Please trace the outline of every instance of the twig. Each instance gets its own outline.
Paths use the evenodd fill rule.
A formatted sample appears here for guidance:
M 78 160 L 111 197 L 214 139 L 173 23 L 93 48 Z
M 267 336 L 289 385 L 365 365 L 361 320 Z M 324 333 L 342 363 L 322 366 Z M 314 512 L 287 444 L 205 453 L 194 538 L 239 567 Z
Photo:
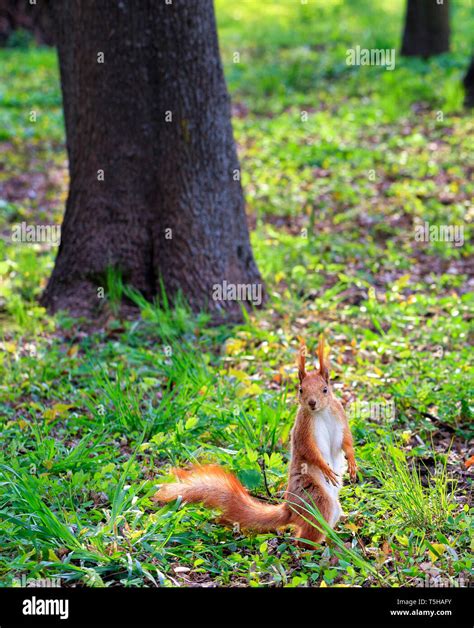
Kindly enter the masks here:
M 259 465 L 261 468 L 263 474 L 265 487 L 267 494 L 270 498 L 273 498 L 272 494 L 270 490 L 267 482 L 266 467 L 264 457 L 262 457 L 259 461 Z
M 455 427 L 449 424 L 442 420 L 438 417 L 428 412 L 422 411 L 419 410 L 419 409 L 412 405 L 408 406 L 422 417 L 431 419 L 434 422 L 446 428 L 448 431 L 455 432 Z

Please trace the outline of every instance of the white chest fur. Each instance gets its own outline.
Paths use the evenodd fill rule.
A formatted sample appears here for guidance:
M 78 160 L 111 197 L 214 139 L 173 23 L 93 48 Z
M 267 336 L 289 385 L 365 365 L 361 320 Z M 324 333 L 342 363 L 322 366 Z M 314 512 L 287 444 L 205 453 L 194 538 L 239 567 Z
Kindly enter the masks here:
M 337 417 L 333 415 L 329 409 L 325 409 L 315 414 L 313 421 L 313 433 L 317 447 L 319 448 L 323 457 L 329 465 L 339 476 L 342 484 L 342 477 L 344 470 L 344 456 L 342 451 L 343 427 Z M 334 487 L 337 493 L 339 487 Z

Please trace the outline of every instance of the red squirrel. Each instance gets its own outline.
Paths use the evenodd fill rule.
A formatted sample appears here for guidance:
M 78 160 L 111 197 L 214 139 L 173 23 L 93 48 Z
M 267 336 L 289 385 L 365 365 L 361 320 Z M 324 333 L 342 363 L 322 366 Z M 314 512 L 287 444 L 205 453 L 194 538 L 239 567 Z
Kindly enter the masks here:
M 231 524 L 237 523 L 243 528 L 264 532 L 291 525 L 295 527 L 299 544 L 305 546 L 305 539 L 313 544 L 322 542 L 325 536 L 314 518 L 308 513 L 306 504 L 314 503 L 328 524 L 333 528 L 342 513 L 338 497 L 345 465 L 343 453 L 346 457 L 351 480 L 355 482 L 357 470 L 351 433 L 343 407 L 333 395 L 329 378 L 329 364 L 324 354 L 324 340 L 321 336 L 318 346 L 319 369 L 307 373 L 305 366 L 306 348 L 303 344 L 298 352 L 299 408 L 291 434 L 291 456 L 288 483 L 283 502 L 278 505 L 270 505 L 252 497 L 235 476 L 216 465 L 193 466 L 189 470 L 177 469 L 173 470 L 179 482 L 162 484 L 152 500 L 159 502 L 170 502 L 181 496 L 185 502 L 201 502 L 207 507 L 220 509 L 223 513 L 221 520 Z

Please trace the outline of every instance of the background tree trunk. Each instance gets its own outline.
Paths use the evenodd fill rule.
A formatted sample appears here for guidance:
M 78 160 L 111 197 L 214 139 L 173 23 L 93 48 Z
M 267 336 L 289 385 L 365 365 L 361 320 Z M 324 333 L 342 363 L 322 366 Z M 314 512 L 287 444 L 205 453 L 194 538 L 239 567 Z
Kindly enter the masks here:
M 49 9 L 50 0 L 37 0 L 36 4 L 31 4 L 29 0 L 0 0 L 0 47 L 7 44 L 10 36 L 15 30 L 22 29 L 31 32 L 38 44 L 42 44 L 53 45 L 53 27 Z
M 407 0 L 407 5 L 401 54 L 405 56 L 417 56 L 428 57 L 449 51 L 450 41 L 449 0 L 443 0 L 442 4 L 438 4 L 437 0 Z
M 250 248 L 238 163 L 230 119 L 230 103 L 221 66 L 212 0 L 173 0 L 172 4 L 150 0 L 67 0 L 53 0 L 58 44 L 71 182 L 57 260 L 42 301 L 52 310 L 67 309 L 76 314 L 93 314 L 98 304 L 97 286 L 103 286 L 107 267 L 119 268 L 124 279 L 150 298 L 159 292 L 160 276 L 170 296 L 181 290 L 194 309 L 208 309 L 216 315 L 239 320 L 242 306 L 237 302 L 212 301 L 213 284 L 262 282 Z
M 465 98 L 464 103 L 466 107 L 474 107 L 474 56 L 473 56 L 470 63 L 469 67 L 463 81 L 464 86 L 465 90 Z

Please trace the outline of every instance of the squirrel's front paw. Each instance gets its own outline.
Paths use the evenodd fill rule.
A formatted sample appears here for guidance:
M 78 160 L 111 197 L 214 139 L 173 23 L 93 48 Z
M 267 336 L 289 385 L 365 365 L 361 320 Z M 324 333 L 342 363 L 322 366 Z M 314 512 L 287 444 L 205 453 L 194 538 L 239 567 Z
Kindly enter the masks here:
M 348 469 L 351 481 L 352 482 L 356 482 L 357 480 L 357 474 L 358 468 L 356 463 L 354 459 L 348 461 Z
M 322 471 L 327 480 L 332 484 L 332 485 L 337 486 L 339 481 L 339 476 L 328 466 L 324 468 L 323 467 Z

